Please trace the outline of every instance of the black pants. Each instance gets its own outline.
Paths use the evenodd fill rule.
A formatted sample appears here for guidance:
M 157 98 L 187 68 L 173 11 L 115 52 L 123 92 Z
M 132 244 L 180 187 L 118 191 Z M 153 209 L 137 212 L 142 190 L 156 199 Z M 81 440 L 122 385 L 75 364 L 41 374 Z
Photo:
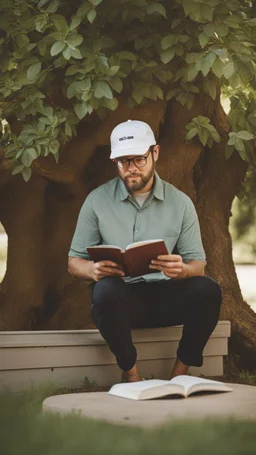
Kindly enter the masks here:
M 200 276 L 179 280 L 171 280 L 148 283 L 126 284 L 120 277 L 106 277 L 95 284 L 92 295 L 92 315 L 97 327 L 114 355 L 120 368 L 126 371 L 131 369 L 136 363 L 137 353 L 131 337 L 131 328 L 144 328 L 163 327 L 183 324 L 183 331 L 177 352 L 178 358 L 187 365 L 199 366 L 203 364 L 202 352 L 218 321 L 222 299 L 221 290 L 217 282 L 207 276 Z

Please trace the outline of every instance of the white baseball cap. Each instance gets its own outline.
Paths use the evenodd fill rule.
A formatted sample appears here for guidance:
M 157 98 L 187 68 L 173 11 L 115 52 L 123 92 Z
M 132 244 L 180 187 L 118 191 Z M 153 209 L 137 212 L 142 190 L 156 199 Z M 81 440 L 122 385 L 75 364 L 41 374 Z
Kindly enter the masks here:
M 145 154 L 150 146 L 156 144 L 155 136 L 152 130 L 148 124 L 142 121 L 133 120 L 129 120 L 116 126 L 112 132 L 110 137 L 111 147 L 111 152 L 110 159 L 130 155 L 141 155 Z

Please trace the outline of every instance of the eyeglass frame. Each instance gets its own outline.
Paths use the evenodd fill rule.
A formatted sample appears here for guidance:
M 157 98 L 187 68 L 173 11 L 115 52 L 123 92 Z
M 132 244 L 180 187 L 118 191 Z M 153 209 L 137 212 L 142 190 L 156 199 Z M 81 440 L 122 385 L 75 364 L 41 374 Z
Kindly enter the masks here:
M 150 154 L 154 152 L 154 145 L 153 145 L 149 147 L 149 151 L 147 155 L 146 156 L 142 155 L 138 155 L 133 157 L 134 158 L 126 158 L 127 163 L 128 161 L 128 166 L 123 167 L 118 164 L 118 160 L 123 158 L 117 158 L 112 160 L 119 168 L 120 169 L 126 170 L 129 169 L 131 161 L 132 161 L 134 165 L 138 168 L 145 167 L 147 163 L 147 160 Z M 145 164 L 141 165 L 143 166 L 138 166 L 134 161 L 135 159 L 139 159 L 137 158 L 144 158 L 145 160 Z

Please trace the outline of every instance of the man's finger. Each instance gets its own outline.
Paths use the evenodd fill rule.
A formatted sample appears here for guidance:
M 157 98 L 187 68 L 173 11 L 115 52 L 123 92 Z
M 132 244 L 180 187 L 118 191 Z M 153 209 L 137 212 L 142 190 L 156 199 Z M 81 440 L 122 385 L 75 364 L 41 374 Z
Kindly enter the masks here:
M 181 261 L 182 259 L 180 255 L 170 254 L 168 255 L 159 255 L 156 260 L 166 261 L 177 262 Z M 154 261 L 153 259 L 152 263 Z
M 106 260 L 102 261 L 99 261 L 99 265 L 100 264 L 104 266 L 112 267 L 117 268 L 122 270 L 122 266 L 112 261 Z
M 124 276 L 124 275 L 123 271 L 118 268 L 104 266 L 100 266 L 98 269 L 99 272 L 105 274 L 107 273 L 111 275 L 117 275 Z
M 151 265 L 156 265 L 164 267 L 174 268 L 178 267 L 182 268 L 182 263 L 180 263 L 180 266 L 178 262 L 168 261 L 169 262 L 155 260 L 153 261 L 152 261 Z

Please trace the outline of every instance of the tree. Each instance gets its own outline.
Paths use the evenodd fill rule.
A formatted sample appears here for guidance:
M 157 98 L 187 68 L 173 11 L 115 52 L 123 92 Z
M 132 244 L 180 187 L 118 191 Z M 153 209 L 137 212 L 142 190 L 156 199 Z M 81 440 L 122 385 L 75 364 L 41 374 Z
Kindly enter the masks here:
M 241 355 L 241 367 L 256 368 L 256 315 L 243 300 L 233 265 L 231 240 L 228 230 L 231 204 L 245 177 L 248 167 L 255 165 L 256 96 L 255 59 L 256 29 L 255 4 L 248 0 L 173 0 L 68 0 L 11 0 L 7 3 L 2 0 L 0 4 L 1 78 L 0 82 L 2 121 L 0 219 L 8 235 L 7 271 L 1 285 L 0 298 L 1 329 L 65 329 L 91 327 L 88 283 L 75 280 L 67 273 L 67 255 L 81 204 L 90 190 L 115 175 L 109 157 L 109 134 L 116 124 L 129 118 L 148 121 L 157 135 L 162 150 L 158 168 L 160 175 L 188 194 L 195 203 L 200 220 L 203 241 L 208 260 L 206 273 L 220 283 L 224 298 L 221 317 L 232 322 L 231 349 Z M 231 108 L 227 116 L 221 105 L 221 95 L 230 97 Z
M 233 241 L 233 245 L 238 244 L 238 245 L 243 244 L 243 249 L 245 249 L 245 258 L 255 263 L 256 247 L 256 234 L 255 230 L 256 220 L 256 174 L 255 169 L 250 169 L 247 174 L 240 192 L 238 196 L 234 201 L 232 207 L 232 213 L 233 217 L 230 224 L 232 237 Z

